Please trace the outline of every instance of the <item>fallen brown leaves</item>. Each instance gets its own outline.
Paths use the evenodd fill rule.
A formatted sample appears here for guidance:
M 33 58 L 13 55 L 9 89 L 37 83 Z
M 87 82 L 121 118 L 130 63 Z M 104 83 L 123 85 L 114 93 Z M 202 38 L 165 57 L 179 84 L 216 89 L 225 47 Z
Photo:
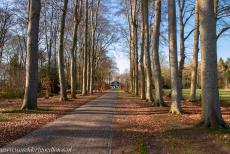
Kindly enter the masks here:
M 183 102 L 183 109 L 186 114 L 180 115 L 173 115 L 168 113 L 169 109 L 168 107 L 158 108 L 160 107 L 154 107 L 149 103 L 143 101 L 136 97 L 132 97 L 129 95 L 124 93 L 120 93 L 116 106 L 118 112 L 114 120 L 114 124 L 116 127 L 116 129 L 118 141 L 114 143 L 114 147 L 119 147 L 125 149 L 124 153 L 132 152 L 130 153 L 173 153 L 177 154 L 194 153 L 229 153 L 230 149 L 230 137 L 229 132 L 221 131 L 217 131 L 198 128 L 193 126 L 198 123 L 201 117 L 200 115 L 201 111 L 199 102 Z M 223 116 L 226 122 L 230 125 L 230 105 L 225 105 L 222 109 Z
M 40 98 L 38 100 L 38 105 L 39 109 L 35 111 L 23 111 L 19 110 L 21 105 L 22 100 L 18 99 L 12 100 L 0 100 L 0 147 L 4 146 L 4 145 L 17 139 L 24 136 L 34 130 L 39 128 L 48 123 L 51 122 L 67 113 L 76 108 L 77 108 L 91 100 L 94 99 L 99 96 L 103 94 L 97 93 L 91 96 L 77 96 L 77 100 L 70 100 L 66 102 L 60 103 L 59 101 L 59 97 L 57 96 L 51 97 L 50 99 Z

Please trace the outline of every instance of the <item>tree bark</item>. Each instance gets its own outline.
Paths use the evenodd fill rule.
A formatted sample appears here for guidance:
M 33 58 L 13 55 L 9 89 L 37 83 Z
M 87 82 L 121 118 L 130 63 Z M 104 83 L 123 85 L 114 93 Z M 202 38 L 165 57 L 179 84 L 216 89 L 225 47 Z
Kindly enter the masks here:
M 144 100 L 146 99 L 146 86 L 145 73 L 144 58 L 144 26 L 142 21 L 141 28 L 141 45 L 140 45 L 141 47 L 140 60 L 141 76 L 141 99 Z
M 91 18 L 92 22 L 91 20 L 92 24 L 91 22 L 92 26 L 92 41 L 91 39 L 92 43 L 92 55 L 91 68 L 90 72 L 91 70 L 90 81 L 90 86 L 89 93 L 92 94 L 93 94 L 94 85 L 94 81 L 95 65 L 95 36 L 96 32 L 98 15 L 100 4 L 100 0 L 98 0 L 96 9 L 95 20 L 94 19 L 93 1 L 93 0 L 92 1 L 92 7 L 91 14 L 92 20 Z
M 178 76 L 178 67 L 177 48 L 177 36 L 176 19 L 176 15 L 175 0 L 168 0 L 168 20 L 169 38 L 169 54 L 170 68 L 171 80 L 172 98 L 172 102 L 170 110 L 171 113 L 176 114 L 181 114 L 180 98 L 179 91 Z
M 161 69 L 159 57 L 159 42 L 160 32 L 161 14 L 161 0 L 155 0 L 154 6 L 155 15 L 155 19 L 153 29 L 153 35 L 152 39 L 153 45 L 152 53 L 153 71 L 154 80 L 155 90 L 155 102 L 157 106 L 163 106 L 164 102 L 163 99 L 162 82 Z
M 64 0 L 64 3 L 62 11 L 61 23 L 60 28 L 59 35 L 59 39 L 58 56 L 58 66 L 59 74 L 60 90 L 60 101 L 63 102 L 61 101 L 65 101 L 67 100 L 66 83 L 65 79 L 64 62 L 64 40 L 65 24 L 66 14 L 67 12 L 68 0 Z
M 80 6 L 78 1 L 76 1 L 74 13 L 74 27 L 73 38 L 73 42 L 71 50 L 71 98 L 76 98 L 76 85 L 77 87 L 76 82 L 77 78 L 76 77 L 77 66 L 76 61 L 76 53 L 77 41 L 78 35 L 77 37 L 78 32 L 79 20 L 79 13 L 78 9 L 79 10 L 81 6 Z
M 180 54 L 179 69 L 178 74 L 179 78 L 178 83 L 179 81 L 179 93 L 180 99 L 183 99 L 182 91 L 183 87 L 183 72 L 185 60 L 185 45 L 184 32 L 185 34 L 184 29 L 185 27 L 183 19 L 184 18 L 184 14 L 185 0 L 182 0 L 182 2 L 180 1 L 178 2 L 179 8 L 179 13 L 180 29 Z M 180 4 L 181 3 L 183 4 Z
M 144 43 L 143 41 L 144 49 L 145 62 L 146 74 L 146 100 L 149 101 L 153 101 L 152 84 L 152 78 L 151 63 L 149 49 L 150 51 L 149 44 L 149 30 L 148 13 L 148 7 L 149 1 L 147 0 L 142 0 L 142 18 L 144 34 Z
M 197 84 L 198 68 L 198 61 L 199 45 L 199 17 L 198 4 L 198 0 L 196 0 L 195 13 L 195 22 L 194 39 L 193 56 L 192 66 L 191 81 L 190 96 L 190 100 L 192 101 L 196 100 L 196 94 Z
M 216 30 L 216 19 L 214 11 L 214 0 L 199 0 L 199 11 L 200 15 L 199 18 L 200 22 L 201 50 L 201 77 L 202 81 L 201 85 L 202 89 L 202 116 L 203 120 L 201 124 L 206 127 L 217 128 L 227 128 L 227 126 L 224 121 L 221 114 L 220 108 L 220 104 L 218 88 L 217 67 L 217 53 Z
M 133 64 L 133 95 L 138 96 L 138 35 L 137 30 L 138 26 L 137 19 L 137 0 L 133 0 L 133 1 L 130 0 L 131 10 L 131 29 L 132 37 L 131 41 L 132 39 L 132 44 Z
M 88 92 L 87 89 L 87 66 L 88 62 L 87 64 L 88 56 L 87 57 L 88 53 L 88 0 L 86 0 L 85 11 L 85 46 L 83 56 L 83 82 L 82 89 L 82 93 L 83 97 L 85 94 L 86 96 Z
M 28 32 L 27 44 L 27 48 L 26 73 L 26 81 L 24 98 L 23 103 L 21 109 L 36 109 L 37 107 L 37 100 L 38 80 L 38 43 L 39 27 L 39 23 L 41 7 L 41 3 L 40 0 L 30 0 L 28 1 L 29 5 L 29 19 L 27 32 Z

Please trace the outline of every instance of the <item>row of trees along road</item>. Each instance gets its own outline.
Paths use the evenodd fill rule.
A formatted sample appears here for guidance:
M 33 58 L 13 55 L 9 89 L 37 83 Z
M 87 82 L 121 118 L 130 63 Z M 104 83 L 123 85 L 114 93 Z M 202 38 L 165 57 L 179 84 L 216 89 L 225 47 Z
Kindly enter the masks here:
M 106 88 L 106 83 L 112 73 L 116 72 L 117 68 L 113 58 L 108 56 L 108 47 L 117 40 L 115 29 L 104 13 L 107 8 L 100 0 L 59 0 L 55 1 L 51 0 L 24 0 L 20 1 L 1 2 L 1 58 L 1 94 L 8 93 L 15 91 L 24 95 L 22 109 L 37 109 L 37 95 L 44 90 L 47 98 L 53 94 L 60 92 L 60 101 L 64 102 L 68 99 L 66 90 L 70 89 L 71 97 L 76 99 L 76 93 L 81 91 L 83 95 L 93 94 L 93 90 L 102 90 Z
M 152 1 L 146 0 L 123 0 L 123 11 L 129 25 L 128 31 L 130 60 L 130 93 L 137 96 L 139 92 L 142 99 L 149 101 L 154 101 L 155 106 L 164 106 L 163 94 L 162 71 L 159 52 L 159 45 L 166 40 L 169 47 L 169 56 L 170 68 L 169 68 L 171 84 L 171 95 L 172 101 L 170 111 L 172 113 L 179 114 L 183 113 L 181 106 L 182 92 L 183 84 L 182 84 L 185 65 L 186 53 L 186 41 L 192 36 L 194 37 L 193 54 L 191 73 L 191 84 L 190 100 L 192 101 L 196 100 L 196 94 L 198 75 L 198 61 L 199 45 L 201 49 L 201 77 L 202 99 L 202 112 L 203 118 L 201 125 L 208 127 L 223 128 L 227 127 L 222 117 L 220 110 L 220 103 L 218 91 L 217 64 L 217 40 L 230 29 L 229 20 L 225 17 L 229 17 L 229 13 L 230 9 L 229 5 L 226 1 L 216 0 L 156 0 Z M 180 43 L 179 52 L 180 58 L 178 61 L 177 27 L 179 24 Z M 161 27 L 165 21 L 165 13 L 168 13 L 168 27 Z M 228 67 L 222 62 L 222 68 L 227 72 Z M 140 55 L 138 58 L 138 43 L 140 43 Z M 138 92 L 139 75 L 141 80 L 140 84 L 141 86 Z M 150 5 L 153 5 L 153 10 L 149 11 Z M 187 26 L 191 26 L 191 23 L 194 23 L 192 28 L 187 28 Z M 138 67 L 138 61 L 140 61 L 140 67 Z M 154 22 L 150 22 L 153 18 Z M 193 18 L 194 22 L 190 22 Z M 168 34 L 168 39 L 165 35 Z M 162 20 L 162 14 L 164 15 Z
M 1 27 L 0 65 L 2 70 L 12 65 L 22 70 L 20 74 L 25 73 L 25 89 L 22 109 L 37 109 L 37 93 L 39 89 L 38 82 L 40 81 L 45 89 L 47 99 L 53 92 L 58 91 L 55 85 L 60 84 L 60 101 L 65 101 L 68 99 L 67 94 L 67 89 L 71 88 L 71 97 L 75 99 L 77 90 L 81 91 L 82 95 L 92 94 L 94 89 L 102 89 L 107 80 L 116 69 L 113 59 L 107 56 L 107 47 L 117 40 L 113 27 L 104 15 L 107 9 L 103 0 L 59 0 L 55 1 L 51 0 L 23 0 L 13 4 L 14 8 L 5 3 L 5 8 L 1 8 L 1 24 L 5 27 Z M 226 32 L 230 29 L 228 17 L 230 9 L 228 3 L 224 0 L 155 0 L 151 1 L 147 0 L 122 0 L 123 12 L 128 22 L 128 29 L 130 64 L 130 81 L 129 85 L 131 93 L 136 96 L 140 95 L 142 99 L 153 102 L 158 106 L 164 106 L 162 85 L 163 83 L 159 47 L 163 40 L 168 43 L 169 51 L 171 94 L 172 100 L 170 112 L 176 114 L 182 114 L 181 102 L 183 85 L 182 83 L 186 54 L 186 42 L 190 36 L 194 36 L 191 85 L 191 100 L 196 100 L 195 96 L 197 87 L 198 65 L 198 59 L 199 45 L 201 49 L 201 77 L 202 99 L 202 110 L 203 120 L 200 124 L 208 127 L 223 128 L 227 128 L 220 111 L 220 103 L 218 91 L 217 66 L 217 40 Z M 180 48 L 177 47 L 177 17 L 179 20 Z M 190 25 L 192 19 L 194 19 L 194 25 L 189 32 L 185 32 L 186 26 Z M 3 50 L 7 48 L 16 49 L 12 56 Z M 165 13 L 168 13 L 167 27 L 162 26 L 165 19 Z M 226 72 L 227 66 L 223 64 L 223 68 Z M 178 48 L 180 53 L 180 58 L 178 61 Z M 150 5 L 153 5 L 154 10 L 150 10 Z M 12 58 L 4 59 L 4 53 L 6 57 L 14 57 Z M 14 27 L 9 31 L 10 27 Z M 4 76 L 3 72 L 0 76 Z

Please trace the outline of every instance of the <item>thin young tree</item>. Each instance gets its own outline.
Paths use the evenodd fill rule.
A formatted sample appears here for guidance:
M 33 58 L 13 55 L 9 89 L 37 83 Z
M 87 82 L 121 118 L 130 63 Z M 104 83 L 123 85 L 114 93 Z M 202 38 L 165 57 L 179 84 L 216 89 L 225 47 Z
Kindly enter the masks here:
M 175 0 L 168 0 L 168 20 L 169 38 L 169 49 L 170 67 L 171 83 L 172 95 L 171 93 L 172 101 L 171 107 L 170 109 L 170 113 L 177 114 L 181 114 L 180 98 L 179 91 L 178 73 L 178 67 L 177 48 L 177 37 L 176 18 L 176 11 Z
M 183 90 L 183 74 L 185 62 L 186 55 L 185 54 L 185 43 L 186 41 L 190 36 L 194 30 L 195 29 L 190 30 L 190 33 L 189 31 L 187 35 L 185 32 L 185 29 L 189 22 L 189 21 L 194 14 L 194 5 L 192 5 L 188 3 L 190 1 L 186 0 L 178 0 L 179 16 L 179 22 L 180 40 L 180 52 L 179 69 L 178 73 L 179 75 L 179 87 L 180 85 L 179 94 L 181 99 L 183 99 L 182 88 Z
M 66 101 L 67 99 L 66 84 L 65 79 L 64 62 L 64 40 L 65 26 L 66 14 L 67 12 L 68 0 L 64 0 L 64 4 L 63 4 L 61 20 L 59 33 L 59 37 L 58 58 L 58 68 L 59 74 L 60 90 L 60 101 Z
M 152 41 L 153 45 L 152 49 L 152 53 L 153 71 L 154 80 L 155 90 L 155 102 L 157 106 L 163 106 L 164 102 L 163 101 L 162 81 L 161 73 L 161 69 L 159 57 L 159 41 L 160 33 L 161 15 L 161 0 L 155 0 L 154 5 L 155 19 L 153 29 L 153 34 Z
M 192 66 L 191 81 L 190 96 L 190 100 L 192 101 L 196 100 L 196 94 L 197 84 L 198 68 L 198 61 L 199 45 L 199 15 L 198 4 L 198 0 L 196 0 L 195 13 L 195 23 L 194 38 L 193 55 Z
M 149 101 L 153 101 L 152 84 L 152 77 L 151 62 L 150 57 L 149 36 L 149 23 L 148 16 L 149 12 L 148 7 L 149 1 L 147 0 L 142 0 L 141 8 L 142 12 L 142 17 L 143 31 L 144 39 L 142 43 L 144 51 L 145 62 L 146 76 L 146 100 Z
M 39 27 L 39 23 L 41 7 L 41 3 L 40 0 L 29 0 L 28 3 L 28 8 L 29 12 L 28 19 L 29 19 L 27 33 L 28 31 L 27 44 L 27 48 L 26 67 L 26 81 L 24 98 L 23 103 L 21 109 L 36 109 L 37 107 L 37 100 L 38 80 L 38 45 Z
M 214 0 L 199 0 L 199 17 L 200 25 L 201 59 L 201 74 L 202 102 L 202 119 L 201 125 L 206 126 L 204 127 L 219 128 L 227 128 L 227 126 L 224 121 L 221 114 L 218 88 L 217 67 L 217 49 L 216 26 L 216 18 L 214 4 Z

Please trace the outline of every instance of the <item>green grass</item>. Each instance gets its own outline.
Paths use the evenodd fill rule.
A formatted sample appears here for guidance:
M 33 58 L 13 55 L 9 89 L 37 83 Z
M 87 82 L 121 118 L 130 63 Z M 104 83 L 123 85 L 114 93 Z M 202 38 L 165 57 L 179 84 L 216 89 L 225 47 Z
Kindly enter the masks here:
M 0 116 L 0 122 L 9 122 L 14 120 L 14 118 L 11 118 L 5 117 L 1 115 Z
M 220 89 L 219 92 L 220 97 L 221 101 L 228 102 L 230 103 L 230 89 L 228 90 L 224 89 Z M 183 89 L 183 95 L 185 99 L 188 99 L 190 94 L 190 89 Z M 199 99 L 201 98 L 201 89 L 198 89 L 196 93 L 196 98 Z M 169 95 L 171 91 L 170 89 L 164 89 L 164 93 L 165 95 Z

